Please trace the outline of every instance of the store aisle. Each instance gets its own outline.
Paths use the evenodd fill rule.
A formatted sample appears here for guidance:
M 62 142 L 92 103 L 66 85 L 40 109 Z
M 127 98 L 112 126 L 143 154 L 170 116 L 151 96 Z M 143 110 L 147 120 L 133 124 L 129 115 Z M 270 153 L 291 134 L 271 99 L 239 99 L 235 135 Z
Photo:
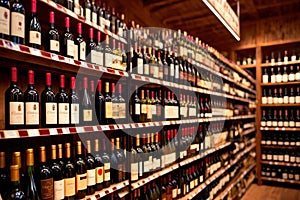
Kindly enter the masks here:
M 256 184 L 252 184 L 246 193 L 243 197 L 242 200 L 300 200 L 300 190 L 287 188 L 281 187 L 269 186 L 263 185 L 259 186 Z

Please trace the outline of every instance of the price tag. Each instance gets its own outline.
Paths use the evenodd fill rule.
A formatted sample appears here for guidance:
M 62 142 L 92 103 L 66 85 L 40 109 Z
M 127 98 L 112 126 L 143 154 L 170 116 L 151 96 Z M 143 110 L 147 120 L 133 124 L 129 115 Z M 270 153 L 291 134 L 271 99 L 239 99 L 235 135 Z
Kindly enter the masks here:
M 10 43 L 11 45 L 13 50 L 20 51 L 20 49 L 19 45 L 12 42 Z
M 41 56 L 41 54 L 40 50 L 34 48 L 30 48 L 30 53 L 33 55 L 37 56 Z
M 28 134 L 29 137 L 33 137 L 40 136 L 38 129 L 29 129 L 27 130 Z
M 51 55 L 51 59 L 57 61 L 59 61 L 58 55 L 53 53 L 49 54 Z
M 57 129 L 53 128 L 50 128 L 49 130 L 49 134 L 52 135 L 58 135 Z
M 19 138 L 20 137 L 18 131 L 14 130 L 6 130 L 8 131 L 3 131 L 4 135 L 4 138 Z
M 129 129 L 130 127 L 130 125 L 129 124 L 125 124 L 123 125 L 125 129 Z
M 77 133 L 84 133 L 84 128 L 82 127 L 76 127 Z

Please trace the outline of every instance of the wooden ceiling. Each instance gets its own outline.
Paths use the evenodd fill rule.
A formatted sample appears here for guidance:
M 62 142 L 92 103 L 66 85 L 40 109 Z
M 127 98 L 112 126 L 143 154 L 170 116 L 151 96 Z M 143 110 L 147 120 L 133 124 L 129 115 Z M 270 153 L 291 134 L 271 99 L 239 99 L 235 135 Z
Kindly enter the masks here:
M 127 14 L 127 18 L 132 19 L 143 26 L 152 26 L 169 28 L 175 30 L 179 29 L 187 31 L 189 35 L 198 36 L 203 41 L 219 50 L 227 50 L 239 44 L 231 34 L 212 13 L 201 0 L 128 0 L 108 1 L 106 2 Z M 239 0 L 240 6 L 240 12 L 241 32 L 243 32 L 243 28 L 248 24 L 253 25 L 256 20 L 279 16 L 290 15 L 294 13 L 300 13 L 300 0 Z M 237 6 L 237 0 L 227 0 L 233 9 L 236 10 Z M 240 40 L 244 40 L 242 36 Z

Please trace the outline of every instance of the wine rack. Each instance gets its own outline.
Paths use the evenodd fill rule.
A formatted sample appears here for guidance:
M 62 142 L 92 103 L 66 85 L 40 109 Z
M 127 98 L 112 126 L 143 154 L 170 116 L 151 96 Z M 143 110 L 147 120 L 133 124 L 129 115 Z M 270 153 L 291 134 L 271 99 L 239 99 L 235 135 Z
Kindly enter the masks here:
M 31 147 L 30 141 L 35 141 L 34 146 L 38 145 L 39 141 L 44 141 L 46 145 L 50 146 L 54 140 L 57 142 L 71 142 L 73 145 L 78 139 L 78 135 L 100 134 L 104 134 L 112 138 L 125 135 L 123 130 L 138 131 L 150 128 L 159 127 L 180 126 L 178 125 L 191 126 L 194 124 L 207 124 L 221 121 L 227 123 L 249 123 L 240 133 L 242 139 L 233 141 L 229 140 L 207 149 L 201 149 L 197 155 L 175 162 L 170 166 L 164 168 L 146 177 L 133 182 L 130 177 L 126 180 L 112 185 L 99 191 L 92 195 L 86 197 L 86 199 L 91 200 L 99 199 L 117 193 L 122 192 L 126 198 L 132 197 L 133 191 L 153 181 L 158 181 L 162 182 L 162 177 L 184 167 L 194 165 L 200 160 L 240 142 L 245 144 L 237 153 L 233 155 L 229 162 L 211 175 L 207 177 L 205 181 L 192 191 L 180 199 L 193 199 L 220 176 L 235 166 L 244 161 L 244 156 L 248 155 L 252 152 L 256 145 L 253 135 L 256 130 L 254 123 L 256 115 L 253 112 L 243 115 L 236 114 L 230 117 L 221 117 L 215 116 L 213 111 L 212 117 L 189 119 L 182 119 L 165 121 L 163 120 L 150 122 L 95 125 L 71 127 L 43 128 L 11 130 L 5 130 L 4 125 L 4 113 L 1 113 L 0 121 L 1 125 L 0 136 L 0 151 L 5 151 L 8 146 L 8 149 L 14 151 L 15 147 L 8 145 L 23 141 L 28 141 L 17 148 L 19 150 Z M 182 84 L 145 76 L 127 71 L 118 70 L 69 58 L 42 50 L 32 48 L 25 45 L 16 44 L 8 40 L 0 39 L 1 63 L 3 66 L 18 65 L 19 69 L 24 70 L 29 68 L 41 73 L 46 71 L 55 74 L 65 73 L 69 75 L 79 73 L 86 76 L 97 77 L 101 75 L 101 79 L 117 81 L 121 79 L 129 84 L 141 82 L 151 86 L 160 88 L 169 87 L 174 89 L 192 93 L 210 95 L 216 97 L 222 97 L 231 101 L 239 105 L 252 105 L 255 110 L 256 89 L 252 86 L 256 83 L 255 79 L 242 69 L 223 56 L 216 52 L 210 52 L 213 56 L 213 58 L 204 57 L 201 63 L 189 58 L 189 62 L 199 69 L 203 69 L 214 75 L 218 76 L 227 83 L 244 92 L 243 93 L 233 94 L 218 92 L 211 89 L 187 85 Z M 86 32 L 89 28 L 93 28 L 125 44 L 131 43 L 125 38 L 123 38 L 99 26 L 88 21 L 62 6 L 49 0 L 38 0 L 38 10 L 54 11 L 57 17 L 62 19 L 68 16 L 75 22 L 81 22 Z M 243 173 L 238 173 L 237 178 L 230 184 L 228 188 L 232 187 L 248 173 L 253 170 L 255 163 L 242 169 Z M 221 72 L 220 68 L 224 65 L 239 76 L 246 80 L 248 84 L 238 81 L 233 77 Z M 9 85 L 8 81 L 6 78 L 0 86 L 3 89 Z M 129 150 L 132 145 L 128 138 L 126 138 L 126 150 Z M 4 94 L 0 99 L 0 103 L 4 104 Z M 37 86 L 41 89 L 42 83 L 37 82 Z M 41 16 L 41 22 L 45 22 L 44 16 Z M 6 70 L 5 76 L 9 74 Z M 30 3 L 26 3 L 27 8 Z

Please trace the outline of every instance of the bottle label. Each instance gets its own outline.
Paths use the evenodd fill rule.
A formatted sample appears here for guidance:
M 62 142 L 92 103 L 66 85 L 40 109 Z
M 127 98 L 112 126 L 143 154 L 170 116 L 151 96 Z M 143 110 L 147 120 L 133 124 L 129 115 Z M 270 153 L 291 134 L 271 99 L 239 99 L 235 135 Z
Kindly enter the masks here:
M 149 64 L 144 64 L 144 73 L 145 75 L 149 75 L 150 71 L 149 73 Z
M 74 60 L 79 60 L 78 53 L 78 44 L 77 46 L 74 42 Z
M 143 74 L 143 59 L 139 58 L 137 58 L 137 73 L 139 74 Z
M 97 55 L 96 64 L 103 66 L 103 53 L 99 51 L 98 50 Z
M 271 75 L 271 83 L 275 83 L 276 81 L 276 75 Z
M 104 177 L 104 167 L 97 167 L 95 168 L 96 176 L 96 182 L 97 184 L 102 183 L 103 183 Z
M 122 162 L 121 164 L 118 164 L 117 169 L 118 167 L 118 172 L 117 170 L 118 176 L 118 180 L 121 181 L 122 181 L 123 177 L 123 171 L 124 167 Z
M 263 75 L 263 83 L 268 83 L 268 77 L 269 79 L 268 75 Z
M 73 57 L 74 57 L 74 41 L 71 40 L 67 40 L 67 55 Z
M 72 105 L 71 103 L 71 123 L 74 124 L 79 124 L 79 104 L 77 104 L 73 103 Z
M 267 104 L 268 102 L 268 98 L 266 97 L 262 97 L 262 104 Z
M 10 110 L 9 117 L 9 121 L 10 125 L 23 125 L 24 123 L 24 103 L 22 102 L 10 102 L 9 105 L 10 108 L 8 109 Z
M 296 127 L 300 127 L 300 122 L 296 122 Z
M 280 82 L 278 83 L 282 82 L 282 75 L 281 74 L 277 74 L 276 77 L 276 82 Z
M 295 74 L 289 74 L 289 81 L 294 81 L 295 79 Z
M 141 114 L 147 114 L 147 104 L 142 104 L 141 107 Z
M 2 7 L 0 7 L 0 29 L 1 33 L 8 35 L 10 34 L 10 10 L 6 8 Z
M 170 64 L 170 77 L 174 77 L 175 73 L 175 68 L 174 64 Z
M 92 186 L 96 184 L 96 174 L 95 169 L 90 169 L 92 170 L 87 170 L 87 184 L 88 186 Z
M 61 124 L 69 124 L 69 104 L 67 103 L 58 103 L 58 123 Z
M 25 18 L 24 14 L 19 13 L 15 12 L 11 12 L 11 25 L 12 23 L 11 30 L 11 34 L 12 36 L 16 36 L 19 37 L 24 38 L 25 34 Z
M 295 97 L 289 97 L 289 103 L 293 104 L 294 102 L 295 104 Z
M 64 189 L 65 195 L 64 193 L 65 197 L 75 196 L 73 195 L 75 195 L 75 177 L 71 177 L 73 178 L 65 178 L 64 181 Z
M 184 116 L 182 117 L 187 117 L 187 107 L 183 106 L 181 107 L 180 108 L 180 115 Z
M 98 57 L 97 59 L 98 54 L 96 50 L 91 50 L 91 54 L 90 52 L 91 56 L 91 63 L 96 63 L 98 59 Z
M 177 189 L 178 188 L 172 190 L 172 198 L 176 198 L 177 196 Z
M 296 103 L 300 103 L 300 96 L 296 96 L 295 101 Z
M 272 155 L 268 154 L 267 156 L 267 160 L 272 160 Z
M 175 79 L 179 79 L 179 65 L 175 65 L 175 75 L 174 73 Z
M 87 21 L 91 21 L 91 10 L 89 8 L 85 8 L 85 17 Z
M 119 113 L 118 116 L 119 114 L 119 119 L 125 119 L 126 117 L 126 103 L 119 103 L 118 110 L 119 108 Z
M 273 97 L 269 97 L 267 98 L 268 100 L 268 104 L 273 104 Z
M 284 96 L 283 101 L 283 103 L 288 103 L 289 101 L 289 97 L 288 96 Z
M 84 41 L 80 43 L 80 47 L 79 51 L 80 49 L 79 54 L 81 55 L 79 55 L 81 60 L 86 60 L 86 44 Z M 93 64 L 93 61 L 92 62 Z
M 288 121 L 284 121 L 284 127 L 288 127 L 289 126 L 289 122 Z
M 152 105 L 151 107 L 151 111 L 152 115 L 156 115 L 157 108 L 155 107 L 158 105 Z
M 284 160 L 285 162 L 289 162 L 289 155 L 285 154 L 287 155 L 284 155 Z
M 266 126 L 266 122 L 265 121 L 261 121 L 261 127 L 265 127 Z
M 119 104 L 117 103 L 112 103 L 112 118 L 114 119 L 118 119 L 119 117 Z
M 50 51 L 58 52 L 59 53 L 60 52 L 60 48 L 59 41 L 54 40 L 50 40 Z
M 189 116 L 191 117 L 195 117 L 196 115 L 196 108 L 189 108 Z M 206 117 L 208 117 L 207 115 Z
M 278 99 L 278 103 L 281 104 L 283 103 L 283 98 L 281 97 L 279 98 Z
M 131 180 L 134 181 L 138 180 L 138 176 L 139 168 L 138 163 L 132 163 L 131 166 Z
M 50 179 L 40 180 L 41 184 L 41 199 L 49 200 L 53 199 L 53 178 L 48 178 Z
M 149 172 L 149 160 L 145 160 L 147 161 L 144 161 L 143 167 L 144 165 L 144 171 L 145 173 Z
M 290 162 L 294 163 L 296 161 L 296 157 L 295 156 L 291 156 L 290 158 Z
M 100 26 L 103 28 L 105 28 L 106 22 L 105 18 L 101 17 L 100 18 L 99 22 L 100 20 Z
M 135 105 L 135 115 L 140 115 L 140 105 L 141 104 L 137 103 Z
M 64 199 L 64 179 L 58 181 L 54 181 L 54 187 L 53 189 L 54 193 L 54 200 L 59 200 Z
M 147 113 L 147 119 L 152 119 L 152 105 L 146 105 Z
M 273 98 L 273 103 L 276 104 L 278 103 L 278 98 L 276 97 Z
M 113 55 L 110 53 L 106 53 L 105 56 L 105 67 L 112 67 Z
M 296 75 L 296 79 L 297 81 L 300 80 L 300 72 L 297 72 Z
M 300 175 L 299 174 L 295 174 L 295 180 L 298 181 L 299 181 Z
M 46 114 L 45 118 L 46 116 L 46 124 L 57 124 L 57 103 L 49 102 L 50 103 L 46 103 L 45 108 L 46 106 L 46 111 L 45 116 Z
M 264 154 L 262 154 L 262 160 L 266 160 L 266 155 Z
M 278 160 L 278 155 L 273 155 L 273 160 L 276 161 Z
M 159 78 L 159 68 L 156 64 L 153 68 L 154 69 L 153 76 L 155 78 Z
M 105 102 L 105 118 L 112 118 L 112 102 Z
M 272 121 L 272 125 L 273 127 L 277 127 L 277 121 Z
M 288 75 L 287 74 L 283 74 L 282 79 L 283 82 L 288 82 Z
M 34 44 L 41 45 L 41 33 L 37 31 L 30 31 L 29 36 L 29 43 Z
M 297 157 L 296 160 L 297 163 L 300 163 L 300 157 Z M 299 146 L 298 144 L 297 146 Z
M 279 161 L 283 161 L 284 160 L 284 156 L 283 155 L 279 155 L 278 158 Z
M 26 102 L 25 104 L 26 114 L 25 112 L 26 125 L 39 125 L 39 103 L 35 102 Z
M 76 191 L 83 190 L 87 189 L 87 174 L 85 173 L 83 174 L 76 174 Z
M 104 166 L 104 174 L 105 172 L 104 177 L 104 181 L 110 181 L 110 163 L 105 163 Z
M 139 162 L 139 167 L 138 165 L 139 170 L 138 168 L 139 172 L 139 176 L 142 177 L 143 175 L 143 162 Z
M 294 127 L 295 126 L 295 122 L 293 121 L 289 121 L 289 125 L 290 127 Z
M 91 122 L 92 120 L 92 115 L 93 117 L 92 110 L 90 109 L 84 109 L 83 112 L 83 121 L 86 122 Z
M 97 13 L 96 12 L 92 12 L 92 22 L 95 24 L 93 25 L 97 25 Z

